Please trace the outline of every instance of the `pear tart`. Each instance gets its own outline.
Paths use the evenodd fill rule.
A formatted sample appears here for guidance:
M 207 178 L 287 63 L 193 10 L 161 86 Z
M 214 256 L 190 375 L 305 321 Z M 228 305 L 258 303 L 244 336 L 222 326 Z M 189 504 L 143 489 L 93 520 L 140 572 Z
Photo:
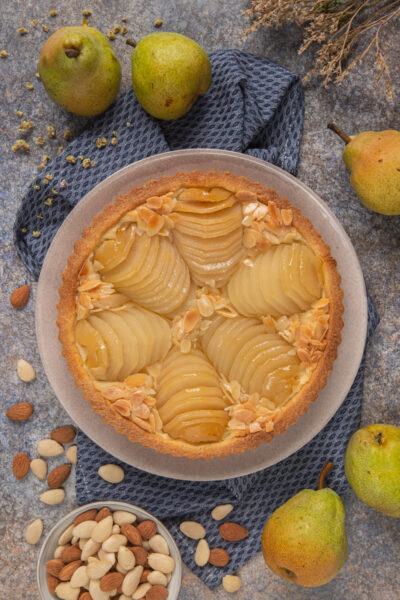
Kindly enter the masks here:
M 106 422 L 133 441 L 171 455 L 192 458 L 222 457 L 254 448 L 286 430 L 314 401 L 331 371 L 339 346 L 343 311 L 340 278 L 328 246 L 300 211 L 270 189 L 231 174 L 212 171 L 175 174 L 137 187 L 107 206 L 83 233 L 68 261 L 60 291 L 58 324 L 63 353 L 82 393 Z

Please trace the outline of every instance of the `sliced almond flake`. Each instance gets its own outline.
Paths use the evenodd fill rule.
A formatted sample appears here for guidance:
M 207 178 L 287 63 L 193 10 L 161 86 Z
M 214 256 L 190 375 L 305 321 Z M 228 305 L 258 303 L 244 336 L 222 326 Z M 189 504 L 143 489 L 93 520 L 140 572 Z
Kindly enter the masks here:
M 130 404 L 127 400 L 119 399 L 113 404 L 114 408 L 118 411 L 118 413 L 125 417 L 130 417 L 131 413 L 131 408 Z
M 235 193 L 238 200 L 248 202 L 253 202 L 257 201 L 257 194 L 254 192 L 247 190 L 240 190 Z
M 292 223 L 293 217 L 293 213 L 291 209 L 281 209 L 281 213 L 282 221 L 285 226 L 290 226 Z
M 134 417 L 132 420 L 137 426 L 146 431 L 150 433 L 153 433 L 151 425 L 146 421 L 138 417 Z
M 186 338 L 182 340 L 180 344 L 180 351 L 184 354 L 186 354 L 190 352 L 192 345 L 191 340 L 188 338 Z

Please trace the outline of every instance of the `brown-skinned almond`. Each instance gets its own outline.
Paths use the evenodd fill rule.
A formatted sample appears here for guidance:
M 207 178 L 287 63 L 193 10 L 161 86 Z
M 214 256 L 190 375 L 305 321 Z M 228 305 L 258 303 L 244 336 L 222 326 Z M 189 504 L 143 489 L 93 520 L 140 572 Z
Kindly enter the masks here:
M 70 562 L 63 567 L 60 571 L 58 576 L 61 581 L 69 581 L 71 578 L 74 572 L 83 564 L 83 560 L 76 560 L 71 562 Z
M 137 529 L 144 540 L 148 540 L 155 535 L 156 535 L 157 531 L 157 526 L 153 521 L 149 520 L 144 520 L 137 525 Z
M 71 464 L 64 464 L 56 467 L 50 472 L 47 479 L 47 483 L 49 488 L 54 489 L 60 488 L 63 484 L 68 478 L 70 474 L 71 468 Z
M 64 563 L 68 563 L 82 559 L 81 558 L 81 551 L 79 547 L 79 546 L 74 544 L 73 546 L 69 546 L 63 550 L 62 555 L 61 553 L 61 558 Z
M 11 305 L 15 308 L 22 309 L 26 304 L 29 298 L 30 292 L 30 284 L 26 284 L 18 288 L 13 291 L 10 297 L 10 301 Z
M 82 522 L 89 520 L 95 520 L 96 517 L 98 512 L 97 509 L 90 509 L 79 515 L 75 518 L 74 523 L 74 527 Z
M 152 586 L 146 594 L 145 599 L 146 600 L 166 600 L 168 596 L 168 589 L 164 586 L 159 584 L 155 584 L 157 585 Z
M 46 562 L 46 572 L 56 578 L 58 578 L 59 574 L 61 570 L 65 565 L 63 561 L 57 557 Z
M 105 592 L 109 592 L 115 589 L 118 589 L 122 583 L 124 579 L 125 575 L 116 571 L 105 574 L 100 580 L 100 589 Z
M 107 507 L 102 507 L 96 516 L 94 520 L 98 522 L 111 515 L 111 512 L 109 508 Z
M 128 548 L 135 556 L 136 561 L 136 565 L 145 566 L 147 562 L 148 554 L 147 550 L 141 546 L 134 546 L 132 547 L 128 547 Z
M 152 572 L 150 569 L 144 569 L 144 571 L 142 573 L 139 583 L 146 583 L 148 575 Z
M 50 437 L 54 440 L 62 444 L 69 444 L 74 440 L 76 435 L 76 431 L 74 427 L 69 425 L 65 425 L 67 426 L 62 426 L 55 429 L 50 433 Z
M 18 480 L 22 480 L 26 476 L 30 469 L 30 458 L 26 453 L 22 452 L 15 455 L 12 462 L 12 466 L 13 472 L 15 476 Z
M 33 409 L 32 405 L 28 402 L 23 402 L 17 403 L 13 405 L 6 411 L 6 415 L 10 420 L 17 421 L 24 421 L 28 419 L 33 413 Z
M 92 600 L 92 597 L 88 591 L 85 591 L 81 593 L 78 599 L 79 600 Z
M 227 565 L 230 559 L 230 557 L 227 551 L 221 548 L 214 548 L 210 550 L 210 554 L 208 562 L 214 566 L 219 567 L 223 567 Z
M 55 596 L 56 595 L 55 591 L 60 582 L 60 580 L 54 576 L 48 573 L 47 574 L 47 584 L 49 591 L 49 592 Z
M 131 524 L 123 524 L 121 527 L 121 534 L 125 535 L 130 543 L 134 546 L 141 546 L 142 544 L 142 537 L 138 529 L 138 528 Z
M 220 525 L 219 532 L 222 538 L 228 541 L 240 541 L 244 539 L 248 536 L 248 532 L 246 528 L 239 524 L 231 522 L 227 522 Z

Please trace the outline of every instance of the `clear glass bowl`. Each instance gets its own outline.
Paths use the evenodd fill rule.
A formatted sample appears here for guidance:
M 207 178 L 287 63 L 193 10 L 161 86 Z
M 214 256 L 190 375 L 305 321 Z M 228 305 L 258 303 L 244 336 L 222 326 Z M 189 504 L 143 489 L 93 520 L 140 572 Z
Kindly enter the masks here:
M 105 501 L 101 502 L 94 502 L 78 507 L 63 517 L 57 522 L 49 533 L 44 541 L 39 554 L 37 565 L 37 579 L 40 596 L 42 600 L 54 600 L 55 596 L 48 591 L 47 582 L 46 562 L 54 557 L 54 553 L 58 545 L 58 540 L 61 534 L 74 520 L 78 515 L 90 509 L 100 509 L 107 506 L 111 511 L 122 510 L 130 512 L 136 515 L 139 522 L 143 520 L 150 519 L 156 523 L 158 532 L 166 539 L 170 550 L 170 554 L 175 562 L 175 567 L 170 581 L 167 587 L 169 592 L 168 600 L 177 600 L 181 585 L 182 575 L 182 561 L 179 550 L 172 536 L 166 527 L 156 518 L 146 511 L 134 505 L 128 503 L 117 501 Z

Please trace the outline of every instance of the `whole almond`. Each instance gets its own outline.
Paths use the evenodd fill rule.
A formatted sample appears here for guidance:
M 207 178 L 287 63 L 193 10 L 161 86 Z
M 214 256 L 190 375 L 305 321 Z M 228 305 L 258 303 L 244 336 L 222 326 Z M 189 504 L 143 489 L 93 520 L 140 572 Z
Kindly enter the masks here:
M 56 592 L 55 591 L 60 582 L 57 578 L 52 575 L 48 573 L 47 576 L 47 585 L 50 593 L 54 595 L 55 595 Z
M 125 576 L 121 573 L 115 572 L 111 572 L 103 576 L 100 580 L 100 589 L 105 592 L 109 592 L 121 586 Z
M 219 505 L 214 508 L 211 513 L 212 518 L 215 520 L 221 520 L 225 518 L 233 509 L 234 508 L 232 504 L 225 504 L 223 505 Z
M 95 520 L 98 522 L 111 515 L 113 515 L 108 507 L 104 507 L 102 508 L 101 508 L 96 517 Z
M 92 557 L 91 561 L 87 564 L 87 573 L 90 579 L 100 580 L 111 568 L 112 564 L 108 561 L 103 561 Z
M 144 570 L 141 576 L 139 583 L 143 583 L 148 582 L 148 575 L 153 572 L 149 569 L 144 569 Z
M 72 524 L 66 528 L 61 534 L 58 540 L 58 544 L 59 546 L 68 544 L 72 540 L 73 536 L 73 532 L 74 524 Z
M 96 520 L 96 516 L 98 511 L 95 509 L 91 509 L 82 513 L 75 518 L 74 523 L 75 526 L 84 521 L 89 520 Z
M 209 560 L 210 554 L 210 549 L 208 544 L 206 540 L 203 538 L 199 540 L 195 553 L 194 557 L 195 565 L 202 567 L 206 565 Z
M 172 573 L 175 567 L 175 563 L 174 559 L 170 556 L 158 553 L 151 553 L 148 558 L 149 565 L 152 569 L 160 571 L 165 574 Z
M 210 554 L 208 562 L 213 565 L 217 567 L 223 567 L 227 565 L 230 559 L 230 557 L 227 551 L 221 548 L 214 548 L 210 550 Z
M 92 597 L 88 591 L 84 591 L 79 597 L 79 600 L 93 600 Z
M 157 584 L 156 584 L 146 593 L 145 600 L 166 600 L 168 596 L 168 590 L 165 586 Z
M 74 537 L 75 536 L 78 538 L 82 538 L 87 539 L 91 537 L 92 532 L 96 526 L 96 521 L 92 520 L 88 520 L 82 522 L 75 526 L 74 527 L 72 532 Z
M 71 587 L 76 588 L 76 587 L 80 588 L 85 586 L 88 585 L 89 581 L 89 577 L 87 573 L 87 565 L 83 564 L 77 568 L 73 574 L 71 578 L 70 583 Z M 69 563 L 72 564 L 74 563 Z
M 188 537 L 192 539 L 197 540 L 205 537 L 206 533 L 205 529 L 201 524 L 194 521 L 185 521 L 180 524 L 180 529 L 183 534 Z
M 47 472 L 47 465 L 46 461 L 40 458 L 35 458 L 37 459 L 33 459 L 30 463 L 30 468 L 33 473 L 38 479 L 42 480 L 46 478 Z
M 222 581 L 224 589 L 229 593 L 233 593 L 239 590 L 242 584 L 240 577 L 232 575 L 228 575 L 224 576 Z
M 88 539 L 82 550 L 82 552 L 81 559 L 85 561 L 90 557 L 97 553 L 101 546 L 101 544 L 97 542 L 95 542 L 91 539 Z
M 143 572 L 143 566 L 135 566 L 132 570 L 127 573 L 122 583 L 122 590 L 123 594 L 127 596 L 131 596 L 136 590 L 139 584 L 140 579 Z
M 127 571 L 132 570 L 136 563 L 136 559 L 134 553 L 129 550 L 126 546 L 120 546 L 117 557 L 118 563 L 121 567 Z
M 112 567 L 116 562 L 116 554 L 112 552 L 107 552 L 101 548 L 98 551 L 97 555 L 100 560 L 109 562 Z M 119 553 L 121 549 L 126 549 L 126 547 L 124 546 L 120 546 L 118 553 Z M 131 556 L 133 554 L 128 551 Z
M 115 484 L 120 483 L 124 478 L 124 473 L 123 469 L 119 466 L 115 464 L 106 464 L 101 466 L 100 466 L 98 470 L 98 474 L 106 481 L 110 483 Z
M 69 563 L 75 561 L 81 560 L 81 551 L 78 546 L 72 545 L 74 546 L 67 546 L 64 550 L 61 555 L 61 560 L 65 563 Z
M 36 378 L 36 373 L 34 367 L 30 363 L 23 359 L 19 359 L 17 362 L 17 374 L 20 379 L 24 382 L 28 383 L 32 381 Z
M 58 578 L 59 574 L 61 570 L 64 566 L 64 562 L 62 559 L 58 558 L 54 558 L 46 562 L 46 571 L 51 575 L 57 578 Z
M 22 480 L 26 476 L 29 471 L 30 467 L 30 460 L 29 456 L 25 453 L 22 452 L 15 455 L 12 462 L 12 469 L 15 476 L 18 480 Z
M 246 528 L 239 524 L 231 522 L 221 524 L 219 528 L 219 532 L 222 538 L 228 541 L 240 541 L 244 539 L 248 536 L 248 532 Z
M 141 546 L 142 544 L 142 537 L 138 529 L 138 528 L 131 524 L 123 524 L 121 527 L 121 533 L 126 536 L 126 537 L 130 543 L 134 546 Z
M 34 410 L 32 406 L 29 402 L 23 402 L 17 403 L 13 405 L 6 411 L 6 415 L 10 420 L 17 421 L 24 421 L 28 419 L 32 415 Z
M 152 570 L 148 576 L 147 581 L 153 585 L 159 585 L 166 586 L 168 582 L 167 577 L 164 573 L 161 573 L 161 571 L 156 571 Z
M 57 597 L 63 600 L 77 600 L 80 593 L 80 588 L 72 588 L 68 582 L 60 582 L 55 591 Z
M 56 441 L 49 438 L 47 438 L 39 441 L 37 445 L 37 450 L 40 455 L 47 457 L 54 457 L 59 455 L 63 453 L 65 448 Z
M 72 426 L 68 425 L 66 426 L 62 426 L 55 429 L 50 433 L 50 438 L 62 444 L 68 444 L 72 442 L 75 438 L 76 434 L 76 429 Z
M 102 543 L 102 549 L 106 551 L 107 552 L 118 552 L 120 546 L 122 545 L 126 545 L 127 541 L 128 541 L 126 536 L 121 534 L 112 534 L 109 538 Z
M 113 518 L 114 522 L 120 526 L 126 523 L 132 523 L 136 521 L 136 515 L 127 511 L 115 511 L 113 514 Z
M 25 538 L 28 543 L 33 545 L 37 543 L 42 535 L 43 529 L 43 523 L 41 519 L 36 519 L 28 525 L 25 531 Z
M 30 293 L 30 289 L 31 289 L 29 284 L 26 284 L 18 288 L 13 291 L 10 297 L 10 302 L 12 306 L 16 308 L 21 309 L 25 306 L 29 298 Z
M 40 500 L 44 503 L 50 505 L 55 505 L 59 504 L 64 500 L 65 496 L 65 491 L 61 488 L 57 489 L 51 489 L 47 490 L 40 495 Z
M 143 540 L 148 540 L 154 536 L 157 532 L 157 526 L 153 521 L 149 520 L 145 520 L 143 521 L 137 525 L 137 529 L 139 532 Z
M 153 552 L 157 552 L 159 553 L 169 555 L 170 553 L 169 547 L 167 542 L 163 536 L 159 534 L 155 534 L 149 541 L 150 548 Z
M 74 573 L 83 563 L 81 560 L 76 560 L 70 562 L 63 567 L 60 572 L 58 577 L 62 581 L 70 581 L 71 578 Z
M 64 464 L 54 468 L 49 474 L 47 479 L 47 483 L 48 487 L 53 489 L 56 488 L 60 488 L 63 484 L 68 478 L 70 474 L 71 468 L 71 464 Z
M 75 445 L 71 446 L 66 450 L 66 457 L 72 464 L 76 464 L 77 462 L 77 446 Z
M 103 542 L 111 535 L 113 527 L 113 519 L 111 514 L 97 523 L 91 532 L 90 536 L 94 541 L 99 542 Z
M 132 595 L 132 600 L 140 600 L 144 598 L 149 590 L 152 588 L 151 584 L 147 583 L 141 583 L 136 590 Z
M 141 546 L 134 546 L 132 547 L 128 547 L 128 551 L 129 550 L 134 554 L 136 562 L 136 565 L 144 566 L 146 563 L 148 556 L 148 552 Z
M 54 558 L 61 558 L 62 553 L 67 546 L 67 544 L 63 545 L 58 545 L 54 553 Z

